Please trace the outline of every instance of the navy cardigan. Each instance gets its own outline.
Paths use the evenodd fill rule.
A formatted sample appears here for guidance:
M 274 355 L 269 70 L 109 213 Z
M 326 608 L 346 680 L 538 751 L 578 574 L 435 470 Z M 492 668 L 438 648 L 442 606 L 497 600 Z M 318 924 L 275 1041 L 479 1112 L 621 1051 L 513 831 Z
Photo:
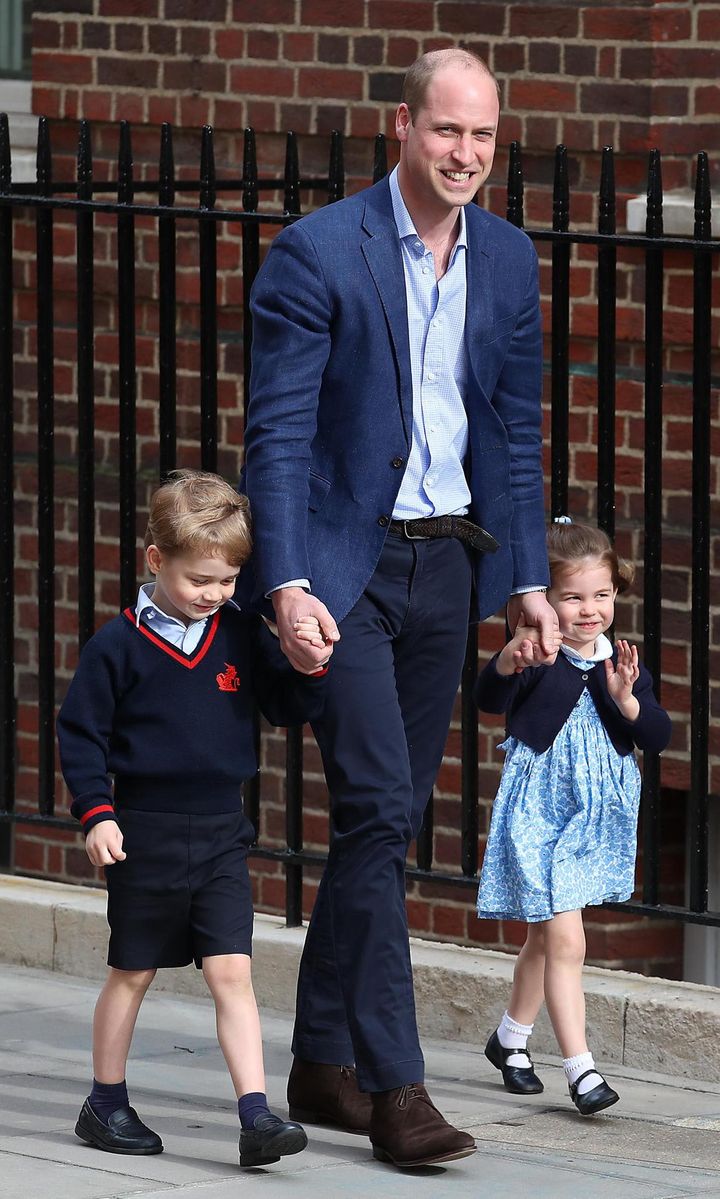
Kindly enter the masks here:
M 651 675 L 641 663 L 639 677 L 633 687 L 633 694 L 641 706 L 638 718 L 632 723 L 623 716 L 608 692 L 606 675 L 603 661 L 587 672 L 573 665 L 561 651 L 554 664 L 527 668 L 520 674 L 501 676 L 496 669 L 497 654 L 484 667 L 475 684 L 474 697 L 480 710 L 490 713 L 508 713 L 507 728 L 509 734 L 524 742 L 538 752 L 547 751 L 587 686 L 603 724 L 616 750 L 623 756 L 632 752 L 634 746 L 649 752 L 661 752 L 668 744 L 671 733 L 671 720 L 654 696 Z M 618 651 L 614 648 L 612 659 L 616 664 Z

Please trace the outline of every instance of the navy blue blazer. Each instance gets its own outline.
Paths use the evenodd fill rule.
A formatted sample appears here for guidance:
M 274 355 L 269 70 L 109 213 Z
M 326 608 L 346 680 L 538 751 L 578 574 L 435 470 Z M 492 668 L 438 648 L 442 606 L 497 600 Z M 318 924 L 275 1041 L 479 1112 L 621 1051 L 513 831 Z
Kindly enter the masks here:
M 243 487 L 250 499 L 257 534 L 250 570 L 241 576 L 240 591 L 256 602 L 279 583 L 305 577 L 338 621 L 344 617 L 361 595 L 379 559 L 409 453 L 413 402 L 403 264 L 386 178 L 360 194 L 318 210 L 282 231 L 274 241 L 252 289 L 253 349 Z M 474 579 L 480 619 L 496 611 L 515 587 L 547 584 L 541 444 L 541 391 L 542 351 L 536 253 L 525 233 L 471 203 L 465 208 L 468 235 L 466 340 L 469 363 L 467 401 L 469 444 L 466 468 L 472 499 L 470 517 L 494 535 L 501 547 L 495 555 L 478 556 Z
M 498 674 L 495 655 L 482 670 L 475 684 L 474 697 L 479 708 L 488 713 L 508 713 L 507 732 L 540 753 L 548 749 L 586 687 L 589 691 L 615 749 L 623 756 L 631 752 L 634 746 L 650 752 L 661 752 L 668 744 L 671 733 L 671 720 L 654 696 L 651 675 L 641 663 L 639 677 L 633 687 L 633 694 L 640 704 L 639 716 L 633 723 L 625 719 L 610 696 L 603 661 L 587 672 L 573 666 L 561 651 L 554 664 L 527 668 L 521 673 L 505 677 Z M 615 648 L 612 660 L 616 664 L 618 654 Z

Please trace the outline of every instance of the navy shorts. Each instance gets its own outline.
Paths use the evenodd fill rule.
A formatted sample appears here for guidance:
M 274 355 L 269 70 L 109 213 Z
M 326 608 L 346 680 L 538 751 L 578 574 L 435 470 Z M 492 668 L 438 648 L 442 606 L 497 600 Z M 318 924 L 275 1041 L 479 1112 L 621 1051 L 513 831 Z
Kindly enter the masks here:
M 193 961 L 200 968 L 203 957 L 225 954 L 251 954 L 253 917 L 251 886 L 247 866 L 247 852 L 254 839 L 254 829 L 242 811 L 220 814 L 191 815 L 120 808 L 117 813 L 126 859 L 105 868 L 108 894 L 107 916 L 110 927 L 108 966 L 128 970 L 184 966 Z

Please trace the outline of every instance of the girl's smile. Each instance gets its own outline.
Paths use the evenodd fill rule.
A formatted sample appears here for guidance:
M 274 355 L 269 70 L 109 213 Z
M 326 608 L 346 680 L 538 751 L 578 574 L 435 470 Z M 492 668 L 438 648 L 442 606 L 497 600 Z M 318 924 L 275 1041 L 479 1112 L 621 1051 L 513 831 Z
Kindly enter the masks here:
M 572 648 L 583 657 L 590 657 L 594 651 L 596 639 L 612 625 L 614 618 L 614 603 L 617 591 L 613 584 L 609 566 L 592 557 L 580 562 L 576 570 L 565 569 L 557 573 L 547 594 L 548 600 L 557 613 L 564 644 Z

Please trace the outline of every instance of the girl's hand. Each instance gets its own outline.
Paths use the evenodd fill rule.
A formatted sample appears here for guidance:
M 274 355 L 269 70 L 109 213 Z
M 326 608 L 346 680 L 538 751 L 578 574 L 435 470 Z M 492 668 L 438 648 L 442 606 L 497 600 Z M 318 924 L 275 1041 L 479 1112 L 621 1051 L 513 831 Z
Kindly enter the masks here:
M 639 677 L 639 665 L 637 647 L 619 639 L 617 643 L 617 667 L 613 666 L 612 659 L 605 659 L 605 669 L 609 694 L 620 711 L 630 721 L 636 720 L 639 714 L 639 704 L 632 692 L 633 685 Z
M 522 611 L 512 640 L 506 645 L 497 660 L 497 669 L 499 674 L 508 676 L 514 673 L 522 673 L 526 668 L 554 663 L 562 641 L 562 636 L 557 629 L 545 635 L 545 644 L 551 651 L 546 653 L 538 628 L 527 623 Z

